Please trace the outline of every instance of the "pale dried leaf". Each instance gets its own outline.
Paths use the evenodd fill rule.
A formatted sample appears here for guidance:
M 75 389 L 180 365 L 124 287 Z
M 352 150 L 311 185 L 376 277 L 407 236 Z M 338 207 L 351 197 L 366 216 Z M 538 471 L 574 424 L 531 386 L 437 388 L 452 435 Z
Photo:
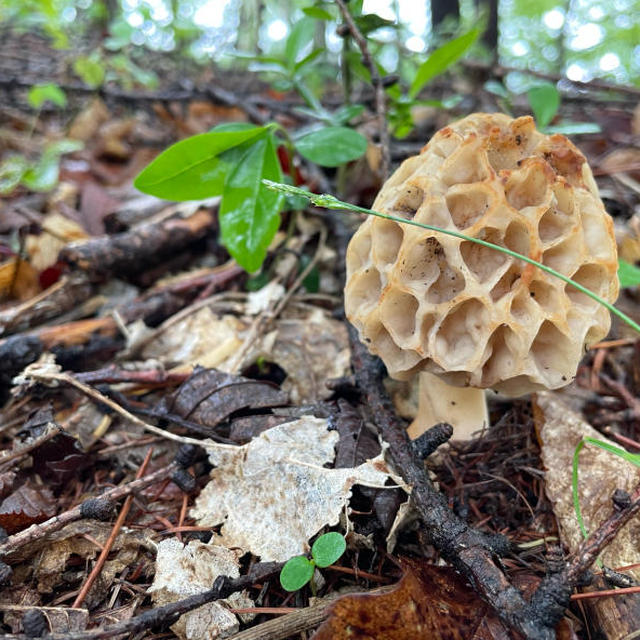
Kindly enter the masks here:
M 241 333 L 246 329 L 246 324 L 231 315 L 217 316 L 208 307 L 204 307 L 180 321 L 166 330 L 155 340 L 145 347 L 142 354 L 144 358 L 157 358 L 165 362 L 196 365 L 198 364 L 206 368 L 216 368 L 240 348 L 242 341 Z
M 570 410 L 551 393 L 539 393 L 536 397 L 536 404 L 543 416 L 537 421 L 540 439 L 542 460 L 546 469 L 545 486 L 547 494 L 552 503 L 560 528 L 563 542 L 573 554 L 583 540 L 572 503 L 572 460 L 575 448 L 584 436 L 588 436 L 614 444 L 594 429 L 576 413 Z M 613 512 L 612 496 L 616 488 L 631 492 L 640 481 L 640 469 L 608 452 L 591 445 L 586 445 L 581 451 L 579 461 L 579 490 L 581 509 L 587 530 L 591 532 Z M 640 531 L 636 519 L 622 529 L 613 542 L 606 547 L 601 557 L 606 566 L 616 567 L 640 563 Z M 634 571 L 635 578 L 640 578 L 640 571 Z
M 283 318 L 276 323 L 275 337 L 270 333 L 248 358 L 253 361 L 259 356 L 276 363 L 284 370 L 287 376 L 282 385 L 282 389 L 289 392 L 292 403 L 297 404 L 314 403 L 329 397 L 332 393 L 325 385 L 326 380 L 348 375 L 350 366 L 350 353 L 345 323 L 332 318 L 322 310 L 316 309 L 302 318 Z
M 183 599 L 210 589 L 218 575 L 224 575 L 234 578 L 239 576 L 238 559 L 242 553 L 221 546 L 205 544 L 198 541 L 191 541 L 185 546 L 177 539 L 171 538 L 162 541 L 158 544 L 155 579 L 149 590 L 157 607 Z M 239 630 L 238 618 L 229 611 L 227 607 L 238 608 L 252 607 L 254 603 L 244 591 L 232 594 L 229 598 L 204 605 L 182 616 L 171 628 L 182 640 L 212 640 L 221 636 L 226 637 Z
M 282 561 L 309 550 L 308 540 L 325 526 L 336 525 L 355 484 L 383 486 L 390 473 L 381 457 L 354 468 L 328 469 L 321 466 L 334 460 L 334 447 L 339 437 L 337 431 L 328 431 L 327 420 L 311 417 L 304 417 L 268 430 L 249 443 L 234 450 L 210 450 L 210 461 L 216 468 L 212 471 L 211 480 L 197 499 L 192 514 L 200 525 L 213 526 L 224 523 L 218 543 L 231 547 L 239 547 L 260 557 L 264 561 Z

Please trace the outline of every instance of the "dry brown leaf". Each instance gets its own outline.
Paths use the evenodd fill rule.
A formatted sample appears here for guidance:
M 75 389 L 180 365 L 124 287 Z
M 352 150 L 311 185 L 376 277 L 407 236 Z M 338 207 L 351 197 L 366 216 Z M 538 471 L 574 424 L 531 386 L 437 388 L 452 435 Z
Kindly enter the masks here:
M 16 258 L 12 258 L 0 264 L 0 299 L 11 297 L 20 301 L 25 301 L 39 293 L 41 288 L 40 287 L 38 277 L 38 272 L 29 262 Z
M 58 213 L 52 213 L 43 217 L 41 225 L 42 231 L 37 235 L 28 235 L 24 244 L 32 264 L 39 272 L 56 263 L 60 250 L 70 242 L 87 239 L 88 235 L 79 225 L 68 218 Z
M 334 459 L 334 448 L 339 436 L 336 431 L 328 431 L 328 421 L 313 417 L 306 417 L 268 429 L 246 445 L 231 449 L 212 449 L 208 455 L 214 467 L 209 483 L 197 498 L 191 513 L 200 525 L 215 526 L 224 523 L 217 543 L 250 551 L 265 561 L 283 561 L 309 550 L 308 540 L 325 526 L 336 525 L 355 484 L 382 487 L 389 476 L 389 471 L 382 459 L 378 458 L 355 468 L 327 469 L 322 466 Z
M 77 115 L 71 124 L 68 135 L 69 137 L 77 140 L 88 141 L 95 136 L 100 126 L 110 118 L 110 113 L 102 100 L 98 98 L 94 98 L 86 108 Z
M 234 578 L 239 576 L 238 558 L 242 555 L 240 551 L 191 540 L 186 546 L 174 537 L 160 542 L 157 549 L 156 571 L 154 581 L 148 591 L 152 595 L 155 605 L 160 606 L 209 590 L 218 576 L 223 575 Z M 237 617 L 227 609 L 252 607 L 255 603 L 243 592 L 234 593 L 227 599 L 210 603 L 196 609 L 182 616 L 171 628 L 182 640 L 212 640 L 219 637 L 226 637 L 238 631 L 239 623 Z
M 293 404 L 315 403 L 330 396 L 331 392 L 325 385 L 326 379 L 342 377 L 349 372 L 350 360 L 347 331 L 344 322 L 332 318 L 324 311 L 318 309 L 312 311 L 302 318 L 284 318 L 278 321 L 275 332 L 270 336 L 266 336 L 252 357 L 262 356 L 281 367 L 287 375 L 282 385 L 283 390 L 289 391 Z
M 52 516 L 56 510 L 56 505 L 52 492 L 45 486 L 37 483 L 29 477 L 26 482 L 4 499 L 0 505 L 0 525 L 10 534 L 17 532 L 33 524 L 41 522 Z
M 417 560 L 404 559 L 403 564 L 406 570 L 402 579 L 392 591 L 381 595 L 361 594 L 343 596 L 331 606 L 330 616 L 313 636 L 312 640 L 416 640 L 422 639 L 439 640 L 467 640 L 478 637 L 475 633 L 489 609 L 451 568 L 433 566 Z
M 143 358 L 156 358 L 165 363 L 188 365 L 200 365 L 206 368 L 222 368 L 221 364 L 242 346 L 241 334 L 248 326 L 233 315 L 217 316 L 206 306 L 190 315 L 169 328 L 144 348 L 142 354 Z

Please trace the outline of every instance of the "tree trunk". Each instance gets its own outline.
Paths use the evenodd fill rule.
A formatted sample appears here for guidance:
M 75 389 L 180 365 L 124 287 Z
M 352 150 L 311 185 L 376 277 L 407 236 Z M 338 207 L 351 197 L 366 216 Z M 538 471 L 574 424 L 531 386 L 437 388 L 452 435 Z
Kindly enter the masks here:
M 483 13 L 487 21 L 486 28 L 482 36 L 483 43 L 491 54 L 492 63 L 497 63 L 498 59 L 498 0 L 475 0 L 476 10 Z
M 439 28 L 446 19 L 452 19 L 457 25 L 460 15 L 459 0 L 431 0 L 431 22 L 433 31 L 439 30 Z

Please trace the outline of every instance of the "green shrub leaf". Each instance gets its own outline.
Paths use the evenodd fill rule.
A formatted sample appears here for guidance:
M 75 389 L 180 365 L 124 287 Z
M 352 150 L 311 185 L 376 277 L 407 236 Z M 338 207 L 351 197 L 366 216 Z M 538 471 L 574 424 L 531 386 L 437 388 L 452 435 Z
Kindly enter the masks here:
M 312 547 L 312 556 L 316 565 L 321 568 L 329 566 L 338 560 L 342 555 L 346 549 L 346 542 L 344 536 L 337 532 L 329 532 L 319 537 L 314 543 Z
M 297 139 L 295 145 L 298 152 L 306 158 L 319 165 L 329 167 L 335 167 L 360 157 L 365 153 L 367 146 L 367 139 L 355 130 L 345 127 L 327 127 L 307 134 Z
M 333 18 L 330 12 L 320 7 L 316 6 L 308 7 L 302 9 L 303 13 L 308 16 L 315 19 L 320 20 L 332 20 Z
M 315 568 L 313 564 L 305 556 L 296 556 L 287 561 L 283 567 L 280 574 L 280 582 L 283 588 L 288 591 L 295 591 L 303 587 L 312 578 Z
M 531 108 L 537 123 L 540 128 L 546 127 L 551 121 L 558 111 L 560 104 L 560 95 L 555 86 L 549 83 L 546 83 L 535 86 L 528 90 L 527 94 Z
M 242 149 L 234 150 L 234 167 L 226 177 L 219 214 L 221 237 L 223 243 L 229 252 L 243 268 L 250 272 L 256 271 L 261 265 L 266 255 L 267 249 L 280 224 L 279 212 L 283 201 L 283 196 L 269 189 L 262 183 L 262 179 L 281 180 L 282 176 L 274 141 L 271 135 L 259 137 Z
M 93 56 L 88 57 L 78 57 L 73 63 L 73 70 L 83 81 L 87 85 L 92 88 L 96 88 L 100 86 L 104 80 L 105 72 L 104 66 L 97 57 Z
M 637 286 L 640 285 L 640 268 L 622 259 L 619 258 L 618 273 L 621 288 Z
M 232 168 L 230 163 L 220 156 L 226 151 L 265 134 L 266 128 L 260 127 L 252 127 L 248 129 L 219 131 L 196 135 L 176 143 L 164 151 L 141 172 L 134 181 L 134 186 L 141 191 L 157 197 L 175 201 L 203 199 L 222 194 L 226 175 Z
M 67 105 L 67 100 L 65 92 L 57 85 L 53 83 L 34 85 L 28 92 L 28 101 L 31 107 L 35 109 L 40 109 L 46 101 L 50 101 L 56 106 L 63 108 Z
M 476 28 L 448 42 L 444 45 L 433 52 L 422 65 L 418 68 L 410 89 L 410 96 L 415 97 L 420 91 L 431 79 L 440 74 L 457 61 L 473 44 L 480 34 L 480 30 Z

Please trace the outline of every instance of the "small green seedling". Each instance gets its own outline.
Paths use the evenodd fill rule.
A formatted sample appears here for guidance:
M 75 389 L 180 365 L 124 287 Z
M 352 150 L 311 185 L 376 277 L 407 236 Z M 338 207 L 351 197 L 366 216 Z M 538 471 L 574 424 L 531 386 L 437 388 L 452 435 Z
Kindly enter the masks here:
M 336 532 L 329 532 L 319 537 L 314 543 L 311 550 L 312 559 L 302 556 L 296 556 L 287 561 L 280 572 L 280 582 L 283 588 L 288 591 L 297 591 L 311 580 L 316 567 L 325 568 L 336 562 L 343 554 L 346 549 L 346 542 L 344 536 Z

